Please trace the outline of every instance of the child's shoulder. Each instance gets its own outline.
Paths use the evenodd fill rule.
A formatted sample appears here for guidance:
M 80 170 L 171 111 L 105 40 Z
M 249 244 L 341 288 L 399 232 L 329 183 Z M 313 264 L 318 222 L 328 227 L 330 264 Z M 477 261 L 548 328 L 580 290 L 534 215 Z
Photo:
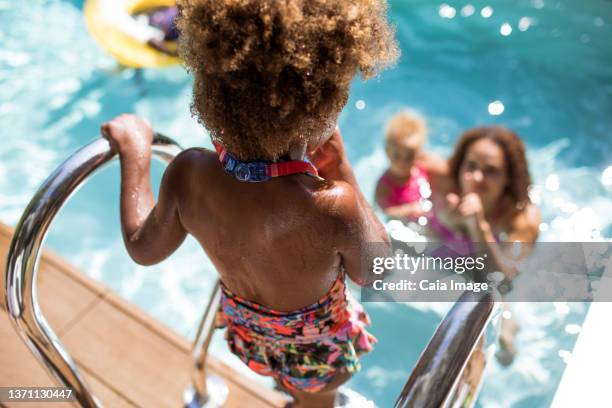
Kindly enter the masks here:
M 175 157 L 169 165 L 169 169 L 173 169 L 174 173 L 183 174 L 205 169 L 213 166 L 218 167 L 218 161 L 216 153 L 207 149 L 194 147 L 184 150 Z
M 217 161 L 217 154 L 213 151 L 205 148 L 197 147 L 193 147 L 184 150 L 176 156 L 175 161 L 178 160 L 184 163 L 200 164 L 204 161 Z
M 315 194 L 315 198 L 314 203 L 317 208 L 319 213 L 328 216 L 344 223 L 349 223 L 355 220 L 359 215 L 361 210 L 359 206 L 359 201 L 355 188 L 348 183 L 343 181 L 335 181 L 326 183 L 325 187 L 318 190 Z
M 203 148 L 189 148 L 178 154 L 171 162 L 168 166 L 164 175 L 170 185 L 179 186 L 184 186 L 189 185 L 184 181 L 196 178 L 203 181 L 212 176 L 220 169 L 216 153 Z

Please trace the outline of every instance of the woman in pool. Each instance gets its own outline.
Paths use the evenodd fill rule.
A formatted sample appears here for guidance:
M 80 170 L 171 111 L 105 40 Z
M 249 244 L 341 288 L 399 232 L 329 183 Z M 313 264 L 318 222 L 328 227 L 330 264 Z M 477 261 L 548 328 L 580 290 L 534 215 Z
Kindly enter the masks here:
M 461 136 L 449 161 L 449 176 L 446 184 L 434 190 L 434 215 L 429 218 L 430 229 L 436 239 L 454 248 L 468 247 L 486 255 L 488 270 L 503 271 L 506 281 L 511 281 L 517 273 L 514 263 L 520 257 L 529 253 L 538 235 L 540 220 L 539 210 L 529 199 L 528 188 L 531 183 L 523 144 L 519 137 L 509 129 L 498 126 L 469 129 Z M 500 336 L 501 351 L 496 355 L 502 364 L 511 364 L 515 353 L 514 338 L 518 327 L 514 319 L 504 319 Z M 504 243 L 521 242 L 521 253 L 508 256 Z
M 529 199 L 528 188 L 531 183 L 523 143 L 515 133 L 498 125 L 467 130 L 460 138 L 448 163 L 448 178 L 445 184 L 434 190 L 434 214 L 430 219 L 430 230 L 439 241 L 447 243 L 463 242 L 480 244 L 482 250 L 488 254 L 490 265 L 497 270 L 503 271 L 508 279 L 514 278 L 515 270 L 505 262 L 499 244 L 503 242 L 523 242 L 525 250 L 529 249 L 538 236 L 540 220 L 539 210 Z
M 374 253 L 367 242 L 389 242 L 386 233 L 359 189 L 335 122 L 347 100 L 350 81 L 358 73 L 367 78 L 395 60 L 397 51 L 383 1 L 265 0 L 179 0 L 180 55 L 194 76 L 193 112 L 209 131 L 218 153 L 202 149 L 189 149 L 178 156 L 167 169 L 162 180 L 158 202 L 154 204 L 149 177 L 152 131 L 147 122 L 132 116 L 122 116 L 102 126 L 103 133 L 120 154 L 122 175 L 121 206 L 122 229 L 127 250 L 136 263 L 155 264 L 170 255 L 189 233 L 197 239 L 221 275 L 222 295 L 219 323 L 228 327 L 226 336 L 230 350 L 254 371 L 272 377 L 294 397 L 295 407 L 332 407 L 338 390 L 359 368 L 359 356 L 371 350 L 373 339 L 365 329 L 368 319 L 360 305 L 353 300 L 345 285 L 346 275 L 358 283 L 366 283 L 359 263 L 386 253 Z

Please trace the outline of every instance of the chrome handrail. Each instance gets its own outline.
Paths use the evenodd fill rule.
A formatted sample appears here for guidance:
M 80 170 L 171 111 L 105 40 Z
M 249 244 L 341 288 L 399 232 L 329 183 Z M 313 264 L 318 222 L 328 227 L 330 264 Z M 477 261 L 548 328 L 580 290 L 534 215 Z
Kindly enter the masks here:
M 484 292 L 477 293 L 471 292 L 464 292 L 441 322 L 425 349 L 419 358 L 395 404 L 394 408 L 431 408 L 448 407 L 454 405 L 453 398 L 463 372 L 472 354 L 488 328 L 495 330 L 499 329 L 501 310 L 501 304 L 490 293 Z M 485 336 L 484 342 L 488 343 L 497 338 L 494 332 L 494 336 Z
M 77 402 L 83 407 L 102 407 L 101 403 L 93 394 L 74 362 L 40 310 L 37 292 L 37 276 L 40 251 L 49 228 L 57 213 L 65 204 L 73 193 L 95 172 L 111 161 L 116 156 L 105 139 L 100 138 L 87 145 L 72 155 L 55 170 L 43 183 L 26 208 L 16 228 L 7 258 L 5 297 L 9 316 L 15 328 L 31 351 L 58 383 L 73 390 Z M 155 133 L 152 148 L 154 156 L 169 163 L 182 150 L 178 144 L 166 136 Z M 206 380 L 199 380 L 199 384 L 196 388 L 198 402 L 207 400 Z M 198 337 L 209 338 L 215 325 L 200 325 Z M 211 311 L 218 309 L 219 297 L 213 291 L 213 296 L 206 310 Z M 193 376 L 194 380 L 200 375 L 204 378 L 204 364 L 194 368 Z M 206 351 L 193 349 L 194 362 L 206 355 Z M 209 341 L 195 343 L 206 347 Z M 201 333 L 207 329 L 210 333 Z
M 183 398 L 186 408 L 210 408 L 223 406 L 228 394 L 228 389 L 219 376 L 213 375 L 206 375 L 205 370 L 205 365 L 208 354 L 208 350 L 215 327 L 216 314 L 220 304 L 221 296 L 220 282 L 218 279 L 212 289 L 212 294 L 207 305 L 198 328 L 192 349 L 191 385 L 185 390 Z

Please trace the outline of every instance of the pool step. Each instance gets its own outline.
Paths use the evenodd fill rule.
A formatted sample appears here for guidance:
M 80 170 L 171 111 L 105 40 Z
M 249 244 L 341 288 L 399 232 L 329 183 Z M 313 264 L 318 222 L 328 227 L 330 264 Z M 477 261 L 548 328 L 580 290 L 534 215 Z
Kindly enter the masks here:
M 44 250 L 41 257 L 38 278 L 39 297 L 43 313 L 77 364 L 94 392 L 106 407 L 181 407 L 183 389 L 189 384 L 190 358 L 190 342 L 122 298 L 105 286 L 88 278 L 52 252 Z M 49 376 L 15 332 L 6 313 L 5 301 L 2 297 L 0 305 L 0 387 L 27 386 L 56 386 Z M 230 390 L 226 407 L 282 407 L 286 402 L 285 397 L 276 391 L 260 386 L 243 377 L 221 361 L 209 356 L 207 362 L 210 371 L 224 378 Z M 6 256 L 13 230 L 0 222 L 0 283 L 4 288 Z M 25 403 L 14 404 L 0 403 L 4 407 L 27 408 L 41 405 Z M 54 407 L 68 407 L 72 405 L 53 403 Z

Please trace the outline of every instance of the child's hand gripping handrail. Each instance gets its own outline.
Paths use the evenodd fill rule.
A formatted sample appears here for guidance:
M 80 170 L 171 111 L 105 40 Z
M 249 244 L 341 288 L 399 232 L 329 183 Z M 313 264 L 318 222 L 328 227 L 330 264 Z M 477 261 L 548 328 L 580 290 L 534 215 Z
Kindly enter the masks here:
M 102 407 L 101 402 L 94 396 L 75 363 L 41 312 L 36 287 L 37 283 L 38 261 L 41 247 L 50 226 L 59 210 L 64 206 L 72 194 L 95 172 L 115 158 L 116 154 L 110 147 L 108 141 L 100 138 L 87 145 L 72 155 L 55 170 L 43 183 L 26 208 L 16 228 L 7 257 L 5 297 L 9 316 L 15 328 L 32 352 L 59 384 L 73 389 L 77 403 L 83 407 Z M 209 334 L 202 330 L 212 331 L 211 324 L 202 324 L 194 344 L 193 357 L 195 365 L 192 377 L 194 381 L 190 395 L 195 401 L 201 403 L 207 399 L 206 381 L 201 379 L 204 375 L 203 361 L 206 356 L 206 350 L 200 350 L 199 347 L 207 347 Z M 165 136 L 156 133 L 152 145 L 152 153 L 167 164 L 182 150 L 180 146 Z M 218 296 L 213 293 L 207 312 L 218 309 Z M 206 313 L 203 322 L 208 319 Z

